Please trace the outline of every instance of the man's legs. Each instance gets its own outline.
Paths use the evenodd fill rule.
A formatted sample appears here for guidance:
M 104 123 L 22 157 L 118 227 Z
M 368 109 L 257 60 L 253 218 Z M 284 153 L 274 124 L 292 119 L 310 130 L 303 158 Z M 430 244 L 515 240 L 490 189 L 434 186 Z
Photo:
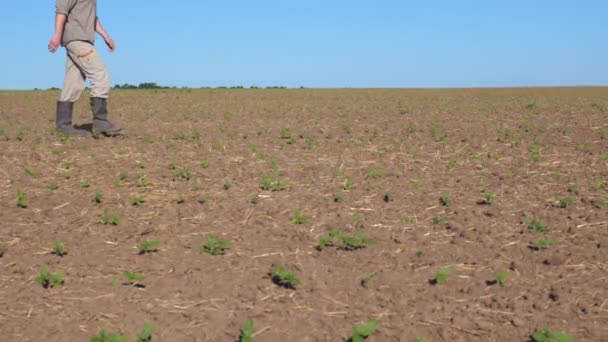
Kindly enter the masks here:
M 85 87 L 85 76 L 73 62 L 68 54 L 66 64 L 66 69 L 64 85 L 57 103 L 56 122 L 56 130 L 65 134 L 83 137 L 90 137 L 91 135 L 88 131 L 77 129 L 72 126 L 73 104 L 77 101 Z
M 110 135 L 117 134 L 121 129 L 119 126 L 112 123 L 108 120 L 107 101 L 110 89 L 110 85 L 108 72 L 99 55 L 92 44 L 86 42 L 74 41 L 67 44 L 66 48 L 70 57 L 86 78 L 88 78 L 91 84 L 91 106 L 93 113 L 93 134 L 101 134 Z

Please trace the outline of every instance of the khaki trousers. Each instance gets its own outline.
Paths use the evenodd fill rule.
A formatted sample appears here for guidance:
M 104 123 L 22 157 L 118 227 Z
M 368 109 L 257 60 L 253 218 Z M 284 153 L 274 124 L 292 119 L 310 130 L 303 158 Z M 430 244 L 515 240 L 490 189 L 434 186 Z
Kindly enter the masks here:
M 111 89 L 107 69 L 103 63 L 101 58 L 97 51 L 91 43 L 82 41 L 73 41 L 66 44 L 67 56 L 65 79 L 63 88 L 60 95 L 59 101 L 64 102 L 76 102 L 79 98 L 85 88 L 85 84 L 87 79 L 91 82 L 91 97 L 107 98 Z

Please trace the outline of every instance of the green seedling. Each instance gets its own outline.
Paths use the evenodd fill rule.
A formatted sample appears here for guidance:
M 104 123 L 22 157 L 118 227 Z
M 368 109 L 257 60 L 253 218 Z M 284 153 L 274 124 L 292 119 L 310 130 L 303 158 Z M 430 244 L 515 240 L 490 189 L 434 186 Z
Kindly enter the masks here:
M 444 206 L 450 206 L 452 200 L 451 199 L 451 195 L 449 192 L 445 192 L 440 199 L 440 203 Z
M 144 203 L 146 202 L 145 198 L 142 194 L 142 196 L 138 196 L 133 199 L 131 203 L 132 203 L 133 206 L 140 206 Z
M 360 282 L 361 286 L 366 287 L 373 278 L 374 278 L 375 274 L 374 272 L 369 272 L 364 275 Z
M 108 333 L 105 329 L 101 329 L 101 330 L 98 336 L 93 337 L 90 341 L 91 342 L 127 342 L 126 338 L 121 335 L 114 333 Z
M 260 199 L 260 197 L 259 193 L 254 193 L 256 194 L 253 194 L 251 198 L 250 203 L 255 205 L 259 203 Z
M 118 189 L 122 187 L 122 183 L 120 179 L 115 179 L 113 183 L 114 187 Z
M 126 171 L 120 171 L 119 175 L 119 179 L 122 181 L 126 180 L 129 176 L 128 172 Z
M 420 189 L 423 185 L 424 183 L 420 180 L 415 180 L 411 182 L 410 185 L 411 188 L 416 190 Z
M 75 168 L 75 163 L 73 162 L 66 162 L 62 163 L 62 168 L 66 170 L 69 170 L 73 168 L 74 166 Z
M 354 189 L 354 185 L 353 181 L 349 178 L 346 178 L 343 189 L 346 191 L 350 191 Z
M 400 216 L 400 220 L 405 223 L 410 224 L 416 224 L 417 222 L 417 221 L 416 217 L 405 214 L 403 214 Z
M 450 221 L 446 218 L 445 218 L 438 216 L 433 218 L 433 224 L 437 225 L 441 225 L 446 224 Z
M 282 128 L 280 132 L 280 138 L 286 142 L 288 144 L 293 144 L 296 142 L 296 138 L 293 136 L 288 128 Z
M 24 171 L 26 175 L 32 178 L 38 178 L 42 175 L 38 172 L 36 172 L 28 168 L 25 168 Z
M 153 241 L 143 241 L 139 243 L 137 247 L 140 255 L 157 252 L 160 245 L 160 241 L 156 240 L 151 240 Z
M 416 336 L 414 341 L 417 342 L 427 342 L 423 337 L 419 337 L 419 335 L 417 338 Z
M 198 179 L 193 182 L 192 189 L 196 191 L 201 191 L 203 190 L 203 186 L 200 180 L 199 181 Z
M 583 152 L 585 152 L 589 150 L 589 143 L 587 142 L 583 142 L 578 145 L 578 149 Z
M 17 194 L 17 206 L 21 208 L 27 208 L 27 201 L 24 192 L 23 192 L 19 190 Z
M 172 170 L 176 170 L 180 167 L 180 163 L 176 160 L 174 160 L 176 159 L 172 160 L 170 167 Z
M 186 200 L 184 195 L 183 194 L 179 194 L 181 195 L 178 195 L 177 200 L 176 199 L 177 204 L 181 204 L 185 203 Z
M 417 258 L 421 258 L 426 255 L 425 254 L 423 251 L 422 251 L 417 251 L 415 254 L 415 255 Z
M 141 331 L 137 333 L 136 340 L 134 341 L 139 342 L 151 342 L 152 340 L 152 336 L 154 329 L 154 328 L 153 324 L 149 323 L 144 326 L 144 327 Z
M 308 218 L 304 216 L 303 212 L 301 210 L 297 209 L 294 211 L 293 217 L 289 220 L 291 220 L 291 223 L 301 225 L 301 224 L 305 224 L 308 222 Z
M 497 201 L 498 200 L 498 196 L 495 194 L 494 194 L 487 189 L 484 189 L 482 193 L 483 197 L 483 203 L 489 205 Z
M 391 191 L 386 191 L 383 197 L 384 202 L 389 203 L 389 202 L 393 202 L 394 200 L 393 192 Z
M 104 225 L 109 225 L 118 226 L 120 223 L 120 215 L 118 211 L 115 211 L 111 213 L 106 209 L 103 214 L 102 217 L 101 223 Z
M 332 230 L 323 234 L 319 239 L 317 245 L 317 249 L 321 251 L 322 250 L 328 247 L 335 247 L 342 250 L 350 251 L 358 249 L 364 248 L 373 243 L 373 241 L 366 237 L 363 233 L 359 231 L 355 231 L 354 236 L 349 235 L 341 231 L 337 230 Z
M 497 284 L 502 286 L 507 281 L 509 277 L 509 273 L 505 271 L 501 272 L 499 272 L 495 274 L 491 280 L 486 283 L 489 285 L 493 285 Z
M 379 169 L 373 168 L 372 168 L 368 170 L 368 178 L 375 179 L 379 179 L 383 177 L 382 173 Z
M 542 224 L 540 220 L 536 219 L 533 219 L 529 225 L 529 229 L 531 229 L 535 232 L 540 233 L 546 233 L 550 231 L 550 228 L 545 225 Z
M 576 202 L 576 201 L 573 197 L 569 196 L 567 197 L 558 197 L 556 200 L 556 205 L 561 208 L 567 208 L 573 206 Z
M 95 191 L 94 196 L 94 202 L 98 204 L 101 204 L 102 202 L 103 193 L 102 193 L 101 189 L 97 188 Z
M 89 179 L 85 178 L 86 179 L 81 180 L 80 185 L 81 188 L 89 188 L 91 184 Z
M 232 243 L 230 240 L 222 239 L 218 239 L 210 234 L 206 236 L 206 240 L 204 244 L 197 250 L 199 254 L 205 253 L 214 256 L 219 256 L 225 254 L 226 250 L 230 248 Z
M 270 271 L 270 275 L 271 279 L 276 285 L 281 286 L 286 288 L 295 289 L 295 287 L 301 283 L 301 282 L 296 273 L 287 271 L 284 267 L 279 266 L 274 268 Z
M 51 184 L 47 186 L 46 185 L 46 189 L 53 191 L 59 189 L 59 185 L 57 183 L 53 183 Z
M 223 186 L 224 190 L 228 190 L 232 188 L 233 185 L 231 181 L 229 180 L 225 180 Z
M 608 152 L 605 152 L 600 155 L 600 159 L 603 161 L 608 161 Z
M 605 183 L 604 181 L 602 181 L 595 183 L 593 186 L 593 190 L 596 192 L 600 190 L 604 187 Z
M 199 197 L 198 196 L 197 202 L 201 204 L 205 204 L 207 203 L 209 199 L 208 200 L 208 196 L 204 195 L 203 195 Z
M 71 174 L 68 172 L 62 172 L 61 175 L 61 177 L 65 179 L 66 180 L 72 179 L 71 178 Z
M 365 342 L 369 336 L 370 336 L 378 329 L 380 322 L 377 320 L 371 320 L 365 324 L 353 327 L 353 335 L 349 338 L 348 342 Z
M 544 238 L 533 241 L 533 245 L 532 248 L 536 250 L 542 250 L 546 249 L 550 246 L 554 244 L 554 241 L 550 238 Z
M 253 340 L 253 329 L 254 327 L 252 319 L 248 319 L 243 326 L 239 340 L 239 342 L 252 342 Z
M 205 159 L 202 159 L 200 163 L 200 167 L 203 169 L 207 169 L 209 166 L 209 159 L 207 158 L 203 158 Z
M 340 191 L 339 191 L 334 194 L 334 202 L 337 203 L 342 203 L 344 200 L 344 192 Z
M 180 171 L 177 171 L 173 173 L 173 175 L 174 179 L 185 180 L 189 180 L 192 178 L 192 174 L 187 167 L 183 167 Z
M 139 173 L 137 174 L 138 178 L 137 183 L 137 187 L 143 188 L 147 186 L 148 184 L 147 178 L 145 174 L 141 173 Z
M 39 284 L 45 288 L 56 288 L 60 287 L 64 284 L 63 275 L 63 271 L 59 271 L 54 274 L 50 272 L 46 266 L 41 268 L 39 276 L 34 280 Z
M 532 340 L 535 342 L 574 342 L 574 337 L 564 332 L 554 331 L 550 330 L 549 326 L 545 326 L 543 330 L 537 330 L 532 336 Z
M 144 161 L 137 161 L 137 163 L 136 161 L 137 165 L 140 169 L 144 169 L 145 168 L 145 164 Z
M 68 253 L 65 246 L 61 241 L 57 240 L 54 243 L 52 250 L 52 254 L 62 257 L 68 254 Z
M 125 271 L 124 273 L 123 271 L 123 275 L 126 279 L 126 281 L 125 285 L 131 285 L 135 286 L 140 285 L 145 279 L 145 275 L 142 274 Z
M 355 225 L 355 226 L 360 223 L 362 223 L 365 219 L 365 217 L 363 213 L 358 213 L 354 215 L 352 219 L 353 225 Z
M 438 142 L 445 144 L 447 141 L 448 132 L 447 131 L 441 124 L 433 124 L 431 130 L 432 135 L 434 139 Z
M 431 278 L 431 284 L 434 285 L 438 285 L 446 283 L 449 278 L 453 272 L 453 269 L 450 267 L 446 267 L 439 269 L 432 280 Z
M 2 245 L 0 245 L 0 258 L 4 256 L 5 252 L 5 247 Z
M 276 180 L 271 176 L 264 176 L 263 175 L 262 180 L 260 187 L 263 190 L 269 190 L 274 192 L 276 191 L 280 191 L 284 190 L 288 188 L 288 184 L 286 181 Z

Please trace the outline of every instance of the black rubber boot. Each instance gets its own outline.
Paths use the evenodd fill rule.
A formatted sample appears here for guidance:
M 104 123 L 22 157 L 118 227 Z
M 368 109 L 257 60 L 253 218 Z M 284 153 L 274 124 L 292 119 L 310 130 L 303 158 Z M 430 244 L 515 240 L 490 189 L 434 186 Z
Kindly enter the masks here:
M 108 120 L 107 99 L 103 98 L 92 97 L 90 101 L 93 114 L 93 120 L 92 131 L 94 135 L 98 135 L 102 134 L 108 136 L 119 135 L 122 129 L 119 125 L 114 124 Z
M 73 110 L 74 102 L 67 102 L 57 101 L 56 124 L 56 131 L 64 134 L 68 136 L 85 137 L 90 137 L 93 135 L 91 133 L 85 130 L 77 129 L 72 126 L 72 122 Z

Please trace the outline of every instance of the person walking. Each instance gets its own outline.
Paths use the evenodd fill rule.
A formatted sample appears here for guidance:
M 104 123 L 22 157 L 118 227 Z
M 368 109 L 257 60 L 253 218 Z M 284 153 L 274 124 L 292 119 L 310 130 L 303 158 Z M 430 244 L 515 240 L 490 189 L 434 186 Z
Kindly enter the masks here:
M 56 130 L 70 136 L 91 137 L 90 131 L 75 128 L 72 124 L 73 107 L 75 102 L 79 99 L 85 87 L 86 80 L 90 80 L 91 90 L 90 103 L 93 115 L 92 134 L 110 136 L 119 134 L 122 128 L 108 120 L 107 101 L 110 89 L 109 75 L 106 67 L 94 46 L 96 32 L 102 37 L 110 52 L 114 52 L 116 46 L 113 40 L 105 30 L 97 16 L 97 0 L 56 0 L 55 31 L 48 45 L 49 52 L 54 53 L 62 46 L 67 50 L 67 58 L 64 85 L 57 103 L 56 122 Z

